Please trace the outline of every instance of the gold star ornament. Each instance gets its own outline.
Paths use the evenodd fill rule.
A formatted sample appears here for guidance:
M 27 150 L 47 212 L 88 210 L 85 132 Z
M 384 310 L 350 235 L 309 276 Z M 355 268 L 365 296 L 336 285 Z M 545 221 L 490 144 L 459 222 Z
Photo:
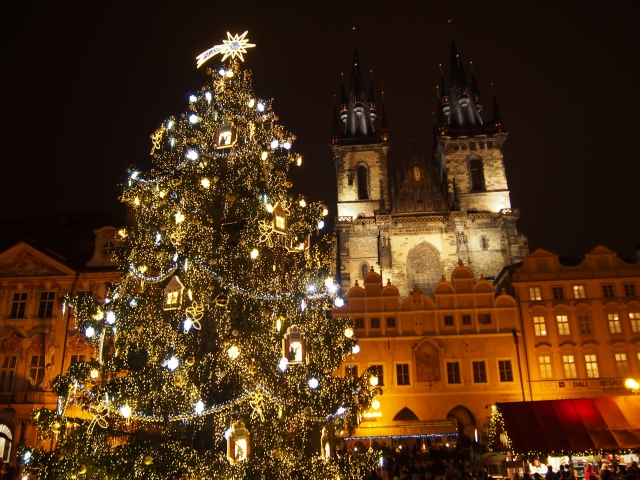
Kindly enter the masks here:
M 244 61 L 243 54 L 247 52 L 247 48 L 255 47 L 255 44 L 250 44 L 246 38 L 248 31 L 246 31 L 241 35 L 237 34 L 233 36 L 228 32 L 227 33 L 228 39 L 224 40 L 222 45 L 217 45 L 197 56 L 197 67 L 199 67 L 216 54 L 224 54 L 222 59 L 223 63 L 227 58 L 235 59 L 236 57 L 243 61 Z

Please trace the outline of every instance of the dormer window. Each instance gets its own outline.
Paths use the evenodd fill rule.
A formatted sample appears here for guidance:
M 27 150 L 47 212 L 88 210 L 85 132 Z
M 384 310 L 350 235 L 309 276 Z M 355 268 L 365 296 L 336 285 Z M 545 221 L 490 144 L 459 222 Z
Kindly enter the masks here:
M 103 243 L 102 248 L 102 254 L 105 255 L 111 255 L 113 252 L 114 247 L 114 243 L 111 241 L 107 241 Z

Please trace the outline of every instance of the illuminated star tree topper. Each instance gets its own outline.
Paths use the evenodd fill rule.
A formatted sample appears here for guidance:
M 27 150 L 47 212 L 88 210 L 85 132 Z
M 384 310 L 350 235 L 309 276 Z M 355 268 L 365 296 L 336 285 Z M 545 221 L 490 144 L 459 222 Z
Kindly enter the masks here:
M 219 53 L 223 54 L 222 62 L 229 57 L 233 59 L 237 57 L 244 62 L 243 53 L 247 53 L 247 48 L 255 47 L 255 44 L 250 44 L 246 38 L 248 31 L 246 31 L 241 35 L 236 34 L 234 37 L 227 31 L 228 40 L 223 40 L 223 45 L 217 45 L 197 56 L 197 66 L 198 68 L 213 56 Z

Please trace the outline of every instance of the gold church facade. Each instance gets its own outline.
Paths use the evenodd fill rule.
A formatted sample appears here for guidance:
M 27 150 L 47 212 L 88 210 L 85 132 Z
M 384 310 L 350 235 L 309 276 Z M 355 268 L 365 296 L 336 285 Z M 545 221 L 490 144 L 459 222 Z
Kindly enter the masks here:
M 372 83 L 366 92 L 356 52 L 353 60 L 350 92 L 343 88 L 339 113 L 335 110 L 332 137 L 333 162 L 337 185 L 336 250 L 336 276 L 345 289 L 357 280 L 362 281 L 372 267 L 399 289 L 401 298 L 407 297 L 415 286 L 429 296 L 442 275 L 449 278 L 460 261 L 471 267 L 475 277 L 495 278 L 505 266 L 521 261 L 528 252 L 527 239 L 516 230 L 519 211 L 511 205 L 503 158 L 503 148 L 507 135 L 494 95 L 493 100 L 493 119 L 485 122 L 482 117 L 483 107 L 475 76 L 468 81 L 454 44 L 452 47 L 451 73 L 448 87 L 442 75 L 432 153 L 426 155 L 415 145 L 407 162 L 393 172 L 387 156 L 391 145 L 384 104 L 381 109 L 380 129 L 374 127 L 379 115 Z

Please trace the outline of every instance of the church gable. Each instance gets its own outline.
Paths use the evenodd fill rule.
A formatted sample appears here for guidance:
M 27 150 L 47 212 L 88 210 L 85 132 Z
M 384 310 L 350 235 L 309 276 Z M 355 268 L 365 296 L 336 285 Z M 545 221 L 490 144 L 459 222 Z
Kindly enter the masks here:
M 424 160 L 418 151 L 414 151 L 408 169 L 405 173 L 404 178 L 393 201 L 392 208 L 392 213 L 426 213 L 445 212 L 449 210 L 446 202 L 431 171 L 426 168 Z
M 73 275 L 75 272 L 70 268 L 23 242 L 0 254 L 0 278 L 31 277 Z

